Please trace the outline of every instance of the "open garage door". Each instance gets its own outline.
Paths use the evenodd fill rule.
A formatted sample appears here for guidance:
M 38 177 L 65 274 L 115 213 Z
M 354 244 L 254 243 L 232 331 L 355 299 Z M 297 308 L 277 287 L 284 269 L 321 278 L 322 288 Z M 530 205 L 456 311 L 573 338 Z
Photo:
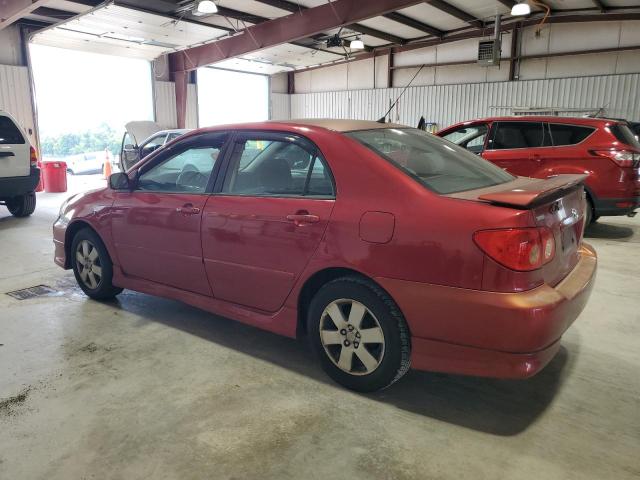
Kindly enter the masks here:
M 268 77 L 264 75 L 231 71 L 206 67 L 197 70 L 198 101 L 199 125 L 202 127 L 230 123 L 257 121 L 267 120 L 269 116 Z

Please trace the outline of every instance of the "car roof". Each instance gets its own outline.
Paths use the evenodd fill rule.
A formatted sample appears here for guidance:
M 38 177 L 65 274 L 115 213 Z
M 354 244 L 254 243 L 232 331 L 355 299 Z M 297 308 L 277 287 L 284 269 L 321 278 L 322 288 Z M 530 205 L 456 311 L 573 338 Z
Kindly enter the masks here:
M 520 121 L 541 122 L 558 123 L 593 126 L 595 127 L 605 125 L 609 123 L 618 123 L 622 121 L 620 120 L 598 117 L 599 118 L 587 117 L 568 117 L 560 116 L 538 115 L 516 115 L 512 116 L 501 116 L 481 118 L 458 123 L 457 125 L 485 122 L 504 121 Z
M 322 119 L 303 119 L 281 120 L 272 120 L 260 122 L 241 123 L 220 125 L 209 127 L 200 128 L 197 132 L 207 131 L 230 130 L 241 130 L 266 128 L 270 130 L 275 130 L 280 126 L 286 130 L 296 130 L 302 127 L 316 127 L 339 132 L 348 132 L 362 130 L 366 130 L 390 128 L 413 128 L 404 125 L 393 123 L 381 123 L 374 121 L 324 118 Z

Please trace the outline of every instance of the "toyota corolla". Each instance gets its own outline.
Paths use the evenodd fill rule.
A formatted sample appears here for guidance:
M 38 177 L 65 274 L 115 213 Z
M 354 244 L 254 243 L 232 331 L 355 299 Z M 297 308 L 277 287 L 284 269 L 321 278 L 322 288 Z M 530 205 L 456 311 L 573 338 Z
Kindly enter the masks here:
M 360 391 L 380 390 L 398 380 L 409 368 L 503 378 L 525 378 L 539 372 L 558 351 L 561 337 L 584 308 L 594 283 L 597 262 L 595 250 L 582 241 L 585 211 L 584 175 L 560 175 L 548 180 L 515 177 L 462 148 L 425 132 L 399 125 L 343 120 L 303 120 L 246 124 L 202 129 L 186 134 L 142 160 L 125 172 L 112 175 L 106 188 L 73 197 L 63 205 L 54 227 L 55 263 L 73 271 L 82 291 L 95 300 L 111 299 L 124 288 L 179 300 L 207 311 L 290 337 L 306 335 L 325 372 L 342 385 Z

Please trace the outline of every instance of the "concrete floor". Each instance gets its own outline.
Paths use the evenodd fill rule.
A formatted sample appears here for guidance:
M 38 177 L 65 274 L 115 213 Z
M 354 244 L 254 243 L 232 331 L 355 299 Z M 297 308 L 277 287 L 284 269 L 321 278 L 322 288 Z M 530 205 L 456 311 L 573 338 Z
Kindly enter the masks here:
M 316 366 L 303 344 L 218 318 L 181 304 L 127 291 L 114 303 L 104 304 L 88 300 L 75 288 L 72 275 L 52 265 L 51 226 L 64 195 L 40 194 L 37 213 L 29 219 L 13 219 L 0 210 L 0 461 L 0 479 L 115 479 L 286 478 L 464 479 L 638 479 L 640 471 L 640 219 L 607 218 L 591 229 L 587 235 L 598 251 L 601 263 L 596 287 L 586 310 L 564 337 L 562 351 L 542 373 L 528 381 L 502 381 L 413 372 L 389 390 L 373 395 L 358 395 L 334 385 Z M 3 293 L 43 283 L 59 291 L 52 296 L 18 301 Z M 73 190 L 102 180 L 93 177 L 72 177 Z

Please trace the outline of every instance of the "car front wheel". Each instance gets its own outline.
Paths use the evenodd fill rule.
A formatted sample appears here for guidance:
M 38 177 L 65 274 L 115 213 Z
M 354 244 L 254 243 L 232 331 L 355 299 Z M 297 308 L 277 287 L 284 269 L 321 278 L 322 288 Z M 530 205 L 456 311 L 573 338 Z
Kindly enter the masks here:
M 113 266 L 109 255 L 103 242 L 95 232 L 88 228 L 84 228 L 76 233 L 73 239 L 71 249 L 71 261 L 75 277 L 79 285 L 86 295 L 95 300 L 105 300 L 113 298 L 118 294 L 122 292 L 122 288 L 116 287 L 112 284 Z
M 36 205 L 36 196 L 35 192 L 31 192 L 12 198 L 6 201 L 6 205 L 9 211 L 13 216 L 18 217 L 25 217 L 29 216 L 34 212 Z
M 307 328 L 312 346 L 326 373 L 338 383 L 350 389 L 362 392 L 369 392 L 386 388 L 398 380 L 408 371 L 410 364 L 410 337 L 407 325 L 398 308 L 390 297 L 376 285 L 364 279 L 356 277 L 346 277 L 329 282 L 320 289 L 310 304 Z

